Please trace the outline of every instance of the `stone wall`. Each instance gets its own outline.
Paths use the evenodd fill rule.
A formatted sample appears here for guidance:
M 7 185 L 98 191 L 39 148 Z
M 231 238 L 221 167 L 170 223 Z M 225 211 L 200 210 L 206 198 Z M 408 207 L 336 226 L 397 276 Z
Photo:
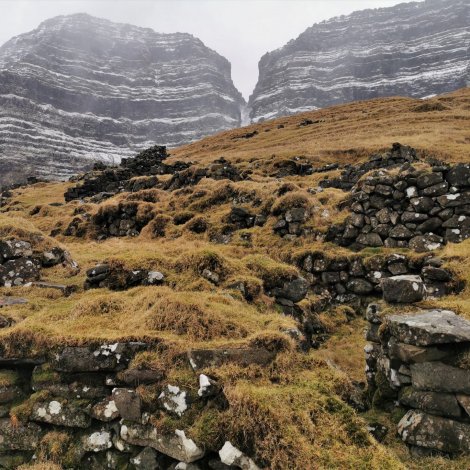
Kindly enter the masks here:
M 302 254 L 296 261 L 297 266 L 305 273 L 305 278 L 309 281 L 312 291 L 317 294 L 327 293 L 340 302 L 349 302 L 356 297 L 372 297 L 385 295 L 388 301 L 400 303 L 414 302 L 422 300 L 426 297 L 438 297 L 452 293 L 461 289 L 460 283 L 451 271 L 442 267 L 444 263 L 442 259 L 428 255 L 423 255 L 419 257 L 412 257 L 402 254 L 378 255 L 367 257 L 356 255 L 345 257 L 330 257 L 323 252 L 317 251 Z M 419 295 L 412 298 L 405 295 L 410 291 L 414 291 L 412 283 L 418 283 L 420 287 Z M 396 283 L 400 284 L 399 293 L 395 287 Z
M 366 247 L 410 248 L 420 252 L 430 251 L 438 248 L 447 242 L 458 243 L 470 237 L 470 164 L 465 164 L 432 166 L 428 169 L 419 170 L 408 163 L 391 171 L 377 170 L 362 179 L 353 187 L 348 205 L 352 213 L 343 224 L 331 227 L 325 239 L 355 250 L 360 250 Z
M 274 359 L 275 353 L 259 348 L 190 351 L 186 360 L 194 372 L 194 383 L 190 390 L 165 380 L 165 371 L 133 366 L 131 361 L 138 353 L 151 350 L 151 345 L 138 342 L 117 342 L 108 344 L 92 344 L 49 351 L 45 357 L 19 360 L 2 358 L 4 351 L 0 351 L 0 468 L 15 468 L 19 465 L 49 455 L 50 445 L 55 445 L 55 460 L 66 468 L 109 469 L 173 469 L 212 470 L 248 468 L 254 470 L 259 469 L 252 460 L 229 442 L 217 449 L 206 449 L 187 434 L 187 414 L 202 412 L 207 407 L 225 409 L 229 406 L 219 382 L 201 372 L 204 368 L 229 362 L 247 365 L 254 363 L 265 365 Z M 167 417 L 175 424 L 174 429 L 158 427 L 154 420 Z
M 470 368 L 468 360 L 470 356 L 470 323 L 450 311 L 438 310 L 430 310 L 404 315 L 394 315 L 382 319 L 378 305 L 369 305 L 366 315 L 370 325 L 367 337 L 370 342 L 366 347 L 366 372 L 373 405 L 391 412 L 400 410 L 403 416 L 398 425 L 398 433 L 404 442 L 409 445 L 413 454 L 419 456 L 441 453 L 446 454 L 457 454 L 470 452 Z
M 83 174 L 78 177 L 72 177 L 78 183 L 66 191 L 64 197 L 66 202 L 77 199 L 95 196 L 103 193 L 113 195 L 121 191 L 131 191 L 145 189 L 151 187 L 155 187 L 158 181 L 156 175 L 173 174 L 177 171 L 181 171 L 189 167 L 189 164 L 182 162 L 176 162 L 172 165 L 166 164 L 165 161 L 169 156 L 165 146 L 153 146 L 139 153 L 133 158 L 122 159 L 121 163 L 117 166 L 107 166 L 102 163 L 95 164 L 93 170 Z M 144 176 L 150 177 L 144 184 L 136 184 L 133 178 Z

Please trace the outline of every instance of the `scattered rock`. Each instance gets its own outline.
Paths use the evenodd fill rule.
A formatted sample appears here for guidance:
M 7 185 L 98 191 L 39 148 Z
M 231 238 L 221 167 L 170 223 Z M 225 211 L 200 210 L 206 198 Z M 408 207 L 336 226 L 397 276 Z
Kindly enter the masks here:
M 260 470 L 258 466 L 249 457 L 244 454 L 238 449 L 232 445 L 229 441 L 226 441 L 219 453 L 220 458 L 222 462 L 227 465 L 232 465 L 237 467 L 243 470 Z

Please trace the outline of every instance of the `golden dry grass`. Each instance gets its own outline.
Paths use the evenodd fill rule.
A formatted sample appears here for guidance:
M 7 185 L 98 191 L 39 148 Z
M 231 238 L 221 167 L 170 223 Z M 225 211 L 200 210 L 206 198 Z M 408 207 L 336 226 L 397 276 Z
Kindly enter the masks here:
M 213 160 L 215 156 L 223 156 L 231 161 L 246 161 L 276 157 L 306 156 L 319 163 L 341 162 L 354 163 L 367 156 L 370 152 L 389 147 L 394 142 L 399 142 L 453 161 L 465 161 L 468 157 L 470 106 L 470 88 L 464 88 L 455 92 L 423 101 L 409 98 L 382 98 L 336 106 L 316 111 L 299 114 L 221 133 L 186 146 L 171 151 L 172 159 L 201 161 L 205 162 Z M 424 103 L 432 104 L 439 103 L 445 105 L 445 110 L 435 111 L 417 112 L 416 108 Z M 235 139 L 241 134 L 258 130 L 257 135 L 250 139 Z M 321 122 L 303 127 L 297 127 L 304 118 Z M 277 128 L 282 124 L 284 128 Z
M 468 161 L 470 102 L 469 88 L 424 102 L 405 98 L 380 99 L 345 105 L 268 122 L 223 133 L 172 151 L 172 159 L 195 160 L 204 165 L 223 155 L 239 167 L 253 169 L 251 179 L 239 182 L 202 180 L 197 186 L 171 192 L 156 190 L 120 194 L 99 205 L 75 201 L 65 204 L 62 195 L 70 183 L 42 183 L 15 190 L 11 203 L 0 211 L 0 237 L 17 237 L 31 241 L 37 251 L 59 245 L 67 249 L 82 268 L 77 276 L 61 266 L 42 271 L 48 281 L 80 286 L 78 292 L 66 299 L 53 290 L 28 287 L 0 289 L 0 294 L 28 297 L 29 303 L 4 310 L 19 324 L 0 331 L 0 344 L 5 354 L 38 354 L 57 345 L 78 344 L 94 340 L 141 339 L 153 344 L 152 352 L 139 355 L 134 362 L 166 371 L 171 382 L 197 391 L 197 378 L 181 358 L 189 347 L 236 347 L 250 345 L 282 345 L 282 351 L 270 367 L 228 365 L 206 371 L 222 382 L 231 406 L 225 413 L 208 409 L 188 422 L 189 434 L 215 450 L 224 437 L 247 449 L 258 461 L 272 469 L 354 469 L 449 468 L 462 470 L 469 467 L 464 458 L 450 462 L 436 458 L 415 463 L 391 431 L 384 446 L 373 441 L 365 431 L 365 420 L 377 419 L 390 423 L 386 415 L 359 415 L 343 402 L 350 392 L 351 380 L 364 381 L 364 320 L 341 308 L 329 308 L 320 315 L 331 337 L 319 350 L 298 354 L 284 330 L 297 326 L 294 319 L 283 315 L 261 289 L 298 273 L 294 263 L 302 254 L 320 250 L 332 257 L 352 255 L 347 249 L 319 242 L 315 235 L 348 215 L 337 207 L 347 194 L 332 188 L 319 193 L 312 191 L 325 176 L 337 176 L 339 171 L 280 179 L 270 176 L 281 159 L 303 156 L 316 165 L 334 162 L 355 163 L 396 141 L 417 147 L 422 155 L 433 155 L 449 161 Z M 104 210 L 114 210 L 119 203 L 138 204 L 141 215 L 151 212 L 157 217 L 135 238 L 112 238 L 98 242 L 90 230 L 84 238 L 49 236 L 52 230 L 65 227 L 83 210 L 92 216 Z M 140 287 L 121 292 L 82 289 L 87 269 L 102 261 L 118 262 L 129 268 L 160 270 L 165 274 L 165 287 Z M 470 318 L 470 240 L 458 245 L 449 244 L 439 253 L 468 285 L 459 296 L 452 296 L 419 305 L 450 308 Z M 307 224 L 313 234 L 289 242 L 272 233 L 277 214 L 292 206 L 307 207 L 311 215 Z M 228 244 L 212 243 L 211 238 L 223 232 L 231 208 L 235 204 L 257 214 L 263 212 L 269 216 L 265 226 L 236 231 Z M 248 303 L 231 285 L 241 279 L 252 293 L 253 301 Z M 49 442 L 42 442 L 41 459 L 55 459 L 54 435 Z M 205 220 L 208 229 L 199 235 L 189 229 L 197 218 Z M 145 401 L 155 399 L 155 390 L 142 386 L 139 390 Z M 203 277 L 205 268 L 219 275 L 218 286 Z M 243 133 L 255 129 L 259 132 L 253 139 L 233 139 Z M 360 255 L 367 257 L 394 251 L 370 249 Z M 297 127 L 304 118 L 321 121 L 306 127 Z M 0 384 L 15 379 L 8 375 L 0 376 Z M 37 470 L 59 468 L 38 463 Z M 424 112 L 415 109 L 425 103 Z

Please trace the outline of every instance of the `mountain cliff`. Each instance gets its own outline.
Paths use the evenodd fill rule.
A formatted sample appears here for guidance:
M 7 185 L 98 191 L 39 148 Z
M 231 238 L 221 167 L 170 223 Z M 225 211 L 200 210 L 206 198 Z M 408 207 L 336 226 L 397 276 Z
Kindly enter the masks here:
M 134 155 L 135 151 L 156 143 L 176 146 L 240 124 L 240 108 L 245 102 L 231 81 L 231 65 L 226 59 L 207 47 L 198 39 L 188 34 L 160 34 L 150 29 L 115 23 L 83 14 L 55 17 L 44 22 L 35 30 L 12 39 L 0 47 L 0 172 L 5 180 L 7 172 L 34 172 L 40 176 L 65 177 L 94 160 L 119 161 L 122 156 Z
M 264 55 L 259 62 L 259 80 L 249 102 L 251 119 L 255 122 L 261 120 L 329 106 L 341 103 L 378 97 L 402 95 L 419 98 L 450 91 L 467 86 L 469 81 L 470 5 L 468 0 L 428 0 L 421 2 L 399 4 L 394 7 L 360 11 L 347 16 L 337 17 L 310 27 L 296 39 L 279 49 Z

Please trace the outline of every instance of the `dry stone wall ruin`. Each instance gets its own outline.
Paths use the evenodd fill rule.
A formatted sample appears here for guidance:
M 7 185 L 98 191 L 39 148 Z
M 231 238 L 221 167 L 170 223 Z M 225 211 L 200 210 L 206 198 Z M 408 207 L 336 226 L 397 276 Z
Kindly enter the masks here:
M 408 157 L 403 165 L 394 158 L 393 150 L 389 158 L 389 169 L 373 171 L 359 181 L 352 187 L 349 201 L 347 205 L 352 214 L 343 223 L 332 227 L 329 231 L 326 239 L 355 250 L 360 250 L 367 247 L 410 248 L 418 252 L 433 251 L 448 242 L 458 243 L 470 237 L 470 164 L 445 165 L 438 162 L 426 169 L 420 169 L 410 163 L 416 160 L 411 149 L 408 149 Z M 362 169 L 354 175 L 359 176 Z
M 48 449 L 46 443 L 61 438 L 62 451 L 68 468 L 107 469 L 163 469 L 178 470 L 258 468 L 254 461 L 227 441 L 220 449 L 210 450 L 187 436 L 184 429 L 164 430 L 153 424 L 150 418 L 151 414 L 159 413 L 174 418 L 182 418 L 193 408 L 215 407 L 223 409 L 227 404 L 221 385 L 212 378 L 198 371 L 212 365 L 227 362 L 268 365 L 276 355 L 264 349 L 200 350 L 189 351 L 187 361 L 194 371 L 194 390 L 165 382 L 165 372 L 132 365 L 132 358 L 150 348 L 149 344 L 138 342 L 117 342 L 64 348 L 50 351 L 43 356 L 26 359 L 6 358 L 5 351 L 0 350 L 0 379 L 0 468 L 15 468 L 21 464 L 35 460 L 35 455 Z M 157 390 L 157 400 L 150 402 L 143 400 L 135 388 Z
M 369 342 L 365 349 L 366 355 L 366 372 L 373 405 L 391 412 L 398 409 L 403 415 L 397 427 L 399 436 L 408 445 L 415 456 L 425 456 L 439 454 L 450 455 L 466 453 L 470 450 L 470 370 L 468 364 L 468 359 L 470 352 L 470 322 L 463 319 L 451 311 L 441 310 L 418 311 L 412 314 L 390 316 L 383 318 L 377 305 L 370 305 L 367 312 L 367 317 L 370 323 L 368 334 Z

